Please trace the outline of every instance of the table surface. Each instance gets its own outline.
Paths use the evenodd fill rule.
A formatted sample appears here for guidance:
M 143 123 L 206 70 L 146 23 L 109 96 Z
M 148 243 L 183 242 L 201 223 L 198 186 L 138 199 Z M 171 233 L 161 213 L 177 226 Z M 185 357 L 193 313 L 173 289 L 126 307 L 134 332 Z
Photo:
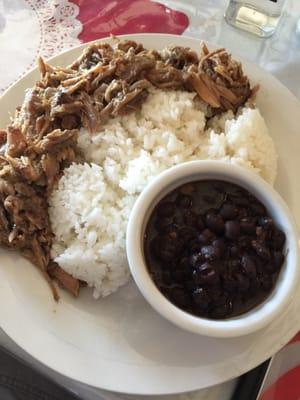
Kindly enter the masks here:
M 74 0 L 70 2 L 66 0 L 0 0 L 0 94 L 21 75 L 34 66 L 35 60 L 38 53 L 47 57 L 78 44 L 91 36 L 88 29 L 90 22 L 87 18 L 86 9 L 92 6 L 94 10 L 93 17 L 108 5 L 109 0 Z M 300 0 L 287 0 L 281 21 L 275 34 L 270 39 L 262 39 L 228 26 L 224 20 L 223 16 L 227 0 L 172 0 L 166 1 L 160 0 L 160 3 L 172 10 L 176 10 L 181 19 L 177 26 L 168 22 L 168 32 L 180 33 L 208 41 L 225 47 L 235 54 L 258 64 L 275 75 L 280 80 L 300 99 Z M 116 400 L 131 399 L 142 400 L 141 396 L 135 397 L 103 392 L 80 384 L 65 378 L 59 375 L 38 363 L 20 349 L 6 336 L 4 332 L 0 331 L 0 344 L 19 356 L 60 384 L 64 385 L 85 400 L 107 399 Z M 235 380 L 213 388 L 184 396 L 177 396 L 178 400 L 188 399 L 199 400 L 228 400 L 235 385 Z M 131 3 L 142 2 L 145 15 L 139 16 L 141 20 L 135 25 L 128 24 L 120 29 L 120 23 L 115 33 L 145 32 L 149 18 L 147 18 L 147 7 L 151 7 L 151 13 L 154 5 L 146 0 L 127 1 L 127 13 Z M 104 31 L 99 29 L 96 37 L 102 37 L 106 35 Z M 159 30 L 153 23 L 148 31 L 154 32 Z M 18 63 L 13 62 L 16 51 L 18 55 Z M 63 18 L 57 18 L 57 11 L 62 12 Z M 16 30 L 16 24 L 22 24 L 22 29 Z M 175 396 L 167 397 L 163 399 L 175 400 Z M 152 400 L 151 396 L 146 398 Z

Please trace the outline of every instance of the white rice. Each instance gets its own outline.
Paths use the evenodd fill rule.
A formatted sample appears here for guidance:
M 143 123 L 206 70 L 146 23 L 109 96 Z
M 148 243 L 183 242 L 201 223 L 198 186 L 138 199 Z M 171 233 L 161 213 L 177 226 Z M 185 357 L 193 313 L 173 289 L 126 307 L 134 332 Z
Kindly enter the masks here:
M 228 112 L 211 120 L 209 128 L 205 131 L 205 118 L 200 105 L 193 93 L 178 91 L 167 91 L 155 90 L 150 95 L 140 111 L 130 115 L 112 119 L 96 134 L 91 137 L 88 132 L 82 130 L 79 139 L 79 145 L 88 163 L 82 164 L 74 164 L 65 170 L 64 175 L 50 198 L 50 216 L 55 239 L 51 254 L 61 267 L 74 276 L 87 282 L 94 290 L 94 297 L 107 296 L 128 281 L 129 275 L 125 252 L 125 238 L 126 226 L 132 206 L 137 196 L 152 178 L 164 170 L 181 162 L 198 159 L 213 159 L 226 161 L 247 167 L 258 173 L 272 185 L 276 176 L 277 159 L 274 145 L 264 121 L 258 109 L 243 108 L 236 119 L 232 113 Z

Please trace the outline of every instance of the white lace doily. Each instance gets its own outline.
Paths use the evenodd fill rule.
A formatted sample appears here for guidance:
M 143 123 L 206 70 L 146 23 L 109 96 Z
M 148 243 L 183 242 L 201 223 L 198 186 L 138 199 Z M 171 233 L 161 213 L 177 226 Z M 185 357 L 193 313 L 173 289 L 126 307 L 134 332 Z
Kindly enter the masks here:
M 18 79 L 35 66 L 36 59 L 39 54 L 47 58 L 76 45 L 80 44 L 78 36 L 82 28 L 80 21 L 76 19 L 79 11 L 78 6 L 66 0 L 0 0 L 0 52 L 2 61 L 0 65 L 0 94 Z

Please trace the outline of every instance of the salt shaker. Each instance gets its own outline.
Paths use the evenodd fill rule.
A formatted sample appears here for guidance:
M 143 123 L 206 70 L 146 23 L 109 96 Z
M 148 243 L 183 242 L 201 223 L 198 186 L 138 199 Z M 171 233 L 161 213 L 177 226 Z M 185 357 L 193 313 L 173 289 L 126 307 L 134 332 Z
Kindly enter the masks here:
M 280 19 L 285 1 L 286 0 L 229 0 L 227 8 L 225 12 L 225 20 L 231 25 L 255 34 L 261 37 L 268 37 L 272 36 L 276 29 Z

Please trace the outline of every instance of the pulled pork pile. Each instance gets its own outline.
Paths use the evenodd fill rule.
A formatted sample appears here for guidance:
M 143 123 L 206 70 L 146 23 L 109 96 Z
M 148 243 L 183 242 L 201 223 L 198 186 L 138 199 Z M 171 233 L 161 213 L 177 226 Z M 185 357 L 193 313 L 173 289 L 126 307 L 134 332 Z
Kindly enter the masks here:
M 41 79 L 33 88 L 27 91 L 23 105 L 17 110 L 14 118 L 6 130 L 0 130 L 0 243 L 8 248 L 17 249 L 40 269 L 50 285 L 56 301 L 58 297 L 52 278 L 76 297 L 82 283 L 65 272 L 51 260 L 50 253 L 53 238 L 48 213 L 47 197 L 60 177 L 64 168 L 77 159 L 76 147 L 79 130 L 82 126 L 92 134 L 100 129 L 101 124 L 109 117 L 127 113 L 137 110 L 146 98 L 151 87 L 188 90 L 195 91 L 207 105 L 211 115 L 230 109 L 235 111 L 253 95 L 248 79 L 243 73 L 240 63 L 234 61 L 223 48 L 210 53 L 204 44 L 199 58 L 191 49 L 175 46 L 171 46 L 161 52 L 146 50 L 143 46 L 132 41 L 118 42 L 114 48 L 108 44 L 98 43 L 91 44 L 73 64 L 65 68 L 52 66 L 39 59 Z
M 193 65 L 188 68 L 188 76 L 187 80 L 190 85 L 190 88 L 197 92 L 198 96 L 209 105 L 212 111 L 224 111 L 231 110 L 235 111 L 246 102 L 249 98 L 253 96 L 258 89 L 258 85 L 251 90 L 247 76 L 243 74 L 241 63 L 232 59 L 225 49 L 220 49 L 210 52 L 205 44 L 202 44 L 200 61 L 197 65 Z

